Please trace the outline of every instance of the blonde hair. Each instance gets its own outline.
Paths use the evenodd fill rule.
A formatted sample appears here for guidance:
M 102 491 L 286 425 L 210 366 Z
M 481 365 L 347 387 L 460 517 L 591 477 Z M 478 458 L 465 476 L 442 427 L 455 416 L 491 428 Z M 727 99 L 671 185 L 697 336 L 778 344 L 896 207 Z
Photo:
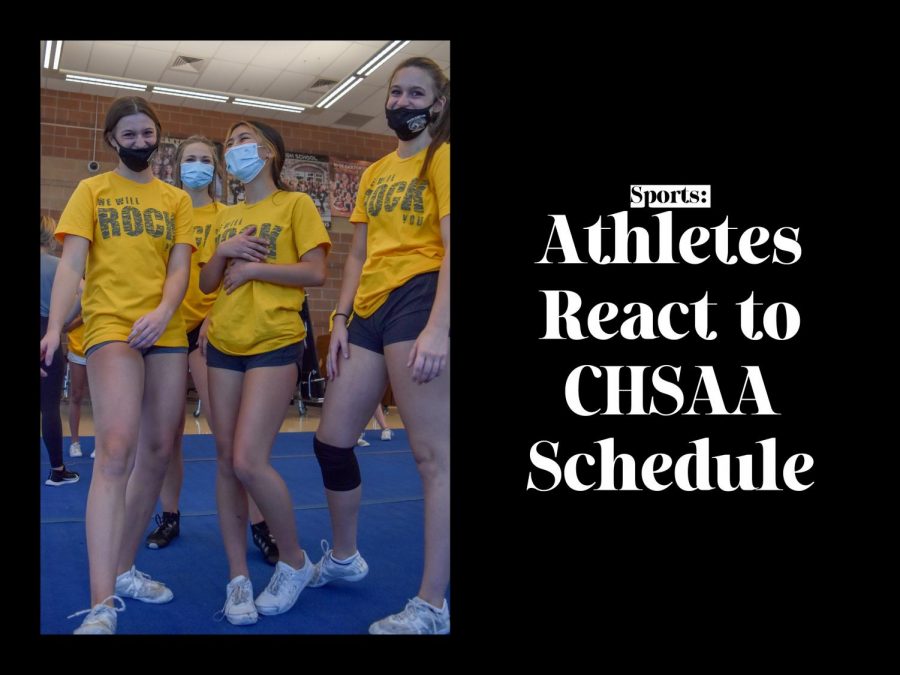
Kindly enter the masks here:
M 54 244 L 58 244 L 54 236 L 54 234 L 57 224 L 56 220 L 50 216 L 42 215 L 40 217 L 40 223 L 41 247 L 46 248 L 53 252 Z
M 202 135 L 193 135 L 180 143 L 176 152 L 174 160 L 174 178 L 176 187 L 183 188 L 183 182 L 181 176 L 181 163 L 186 147 L 191 144 L 198 143 L 206 145 L 212 154 L 214 173 L 213 178 L 207 188 L 209 196 L 215 199 L 216 177 L 223 181 L 224 173 L 219 156 L 219 152 L 214 142 Z

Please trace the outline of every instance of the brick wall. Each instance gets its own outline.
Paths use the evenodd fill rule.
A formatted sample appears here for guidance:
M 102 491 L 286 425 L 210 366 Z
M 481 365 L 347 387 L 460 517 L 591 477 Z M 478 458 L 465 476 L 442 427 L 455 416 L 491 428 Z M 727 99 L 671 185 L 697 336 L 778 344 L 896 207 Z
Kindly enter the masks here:
M 117 155 L 102 141 L 102 127 L 107 108 L 114 98 L 43 89 L 41 93 L 41 213 L 58 219 L 70 196 L 80 180 L 90 177 L 86 163 L 93 158 L 100 162 L 102 171 L 112 170 L 118 162 Z M 337 159 L 360 159 L 373 161 L 396 149 L 396 139 L 392 136 L 329 128 L 277 120 L 264 120 L 282 134 L 287 151 L 321 154 Z M 338 300 L 342 270 L 352 237 L 352 227 L 346 219 L 335 218 L 331 229 L 332 249 L 328 261 L 328 279 L 323 287 L 308 289 L 312 324 L 316 335 L 326 332 L 328 315 Z M 154 103 L 153 107 L 160 119 L 164 135 L 183 139 L 192 134 L 202 134 L 214 140 L 222 140 L 229 126 L 238 120 L 258 117 L 248 110 L 232 114 L 170 106 Z

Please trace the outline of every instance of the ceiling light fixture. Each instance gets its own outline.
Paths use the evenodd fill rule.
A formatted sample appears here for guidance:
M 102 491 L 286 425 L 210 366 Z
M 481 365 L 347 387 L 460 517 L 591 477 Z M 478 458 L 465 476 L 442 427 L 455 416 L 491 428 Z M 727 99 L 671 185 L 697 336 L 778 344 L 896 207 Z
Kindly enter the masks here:
M 53 65 L 51 69 L 58 70 L 61 56 L 62 45 L 62 41 L 46 40 L 45 45 L 43 67 L 49 70 L 52 58 Z M 55 46 L 55 53 L 54 50 L 54 44 Z
M 327 109 L 348 93 L 361 82 L 411 41 L 394 40 L 385 46 L 353 74 L 345 80 L 328 94 L 315 104 L 317 108 Z
M 147 86 L 143 84 L 139 84 L 131 82 L 104 79 L 67 73 L 65 77 L 66 81 L 70 81 L 85 84 L 91 84 L 101 86 L 106 86 L 141 91 L 146 91 Z
M 396 40 L 389 45 L 359 70 L 356 74 L 365 77 L 370 75 L 387 60 L 410 42 L 409 40 L 403 41 Z M 370 64 L 378 59 L 382 54 L 386 54 L 379 60 L 369 68 Z
M 327 103 L 341 92 L 345 90 L 347 86 L 356 81 L 361 81 L 362 79 L 355 76 L 351 76 L 337 87 L 333 91 L 323 98 L 320 102 L 316 104 L 317 107 L 324 108 Z
M 216 102 L 226 102 L 229 97 L 225 95 L 216 94 L 194 91 L 188 91 L 159 86 L 154 86 L 152 92 L 161 94 L 191 98 Z
M 286 112 L 301 113 L 306 109 L 300 106 L 283 104 L 266 101 L 246 99 L 235 97 L 232 102 L 234 104 L 240 105 L 274 110 Z
M 324 106 L 325 109 L 327 109 L 348 93 L 355 87 L 362 82 L 364 78 L 358 78 L 355 82 L 345 89 L 337 96 Z

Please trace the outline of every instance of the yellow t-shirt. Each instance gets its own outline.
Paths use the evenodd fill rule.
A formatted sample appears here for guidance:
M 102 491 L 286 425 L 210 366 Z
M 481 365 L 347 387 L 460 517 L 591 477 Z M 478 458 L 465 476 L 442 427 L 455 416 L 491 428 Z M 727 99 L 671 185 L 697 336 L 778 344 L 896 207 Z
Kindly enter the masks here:
M 85 324 L 83 323 L 68 332 L 68 350 L 77 356 L 84 357 L 84 344 Z
M 187 244 L 194 248 L 192 236 L 192 203 L 184 191 L 155 179 L 148 183 L 136 183 L 111 171 L 81 181 L 63 211 L 55 233 L 56 238 L 62 242 L 67 234 L 79 235 L 91 241 L 86 268 L 87 272 L 82 299 L 82 311 L 85 327 L 84 350 L 98 343 L 112 340 L 126 341 L 136 319 L 159 307 L 166 277 L 169 253 L 174 244 Z M 181 312 L 176 312 L 155 345 L 175 347 L 188 345 Z
M 216 299 L 218 290 L 210 294 L 205 294 L 199 289 L 200 262 L 200 254 L 214 226 L 217 213 L 227 207 L 215 201 L 207 205 L 193 209 L 193 224 L 194 242 L 198 248 L 191 258 L 191 263 L 189 285 L 181 309 L 185 324 L 185 328 L 188 333 L 200 325 L 208 314 Z
M 268 352 L 302 341 L 307 333 L 299 315 L 305 295 L 305 289 L 251 279 L 230 294 L 220 292 L 210 314 L 208 338 L 215 348 L 229 355 L 244 356 Z M 281 264 L 297 263 L 303 255 L 322 244 L 327 254 L 331 246 L 329 236 L 311 198 L 306 193 L 278 191 L 252 206 L 242 202 L 219 212 L 214 229 L 215 236 L 208 238 L 199 260 L 201 266 L 210 260 L 219 244 L 235 236 L 251 225 L 256 226 L 256 236 L 270 240 L 268 263 Z
M 355 207 L 350 219 L 354 223 L 367 223 L 367 255 L 354 303 L 354 313 L 367 318 L 384 303 L 392 290 L 401 286 L 415 276 L 439 269 L 445 256 L 439 220 L 450 213 L 450 145 L 445 143 L 437 149 L 431 160 L 424 181 L 418 178 L 428 148 L 408 158 L 401 159 L 395 151 L 367 167 L 361 178 Z

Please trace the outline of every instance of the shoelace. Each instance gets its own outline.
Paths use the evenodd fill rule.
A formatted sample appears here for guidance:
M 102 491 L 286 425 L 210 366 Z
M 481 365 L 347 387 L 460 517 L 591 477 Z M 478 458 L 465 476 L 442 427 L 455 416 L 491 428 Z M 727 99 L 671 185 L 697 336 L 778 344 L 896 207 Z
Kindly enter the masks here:
M 130 571 L 135 589 L 136 595 L 144 585 L 151 580 L 150 576 L 140 571 L 136 570 L 136 566 L 133 566 Z
M 405 615 L 424 626 L 427 626 L 426 619 L 430 621 L 432 632 L 436 632 L 437 628 L 437 618 L 435 612 L 422 601 L 416 602 L 415 599 L 411 599 L 401 614 L 401 616 Z
M 279 589 L 283 582 L 287 581 L 289 577 L 288 573 L 282 569 L 279 569 L 271 580 L 267 590 L 273 595 L 277 595 Z
M 250 599 L 250 594 L 248 589 L 249 584 L 244 583 L 233 586 L 222 609 L 214 614 L 214 621 L 220 621 L 224 618 L 228 604 L 233 604 L 237 605 L 242 604 Z
M 112 599 L 114 603 L 112 607 L 107 606 L 110 610 L 114 610 L 116 612 L 125 612 L 126 606 L 123 599 L 117 595 L 111 595 L 101 601 L 98 605 L 105 605 L 108 600 Z M 79 611 L 68 616 L 67 620 L 81 615 L 90 613 L 94 611 L 94 607 Z M 115 605 L 117 600 L 121 605 L 121 609 Z
M 327 539 L 323 539 L 320 541 L 320 545 L 323 552 L 323 557 L 328 556 L 331 550 L 330 544 Z
M 167 519 L 160 513 L 155 514 L 155 518 L 160 534 L 166 534 L 174 528 L 176 523 L 175 519 Z

